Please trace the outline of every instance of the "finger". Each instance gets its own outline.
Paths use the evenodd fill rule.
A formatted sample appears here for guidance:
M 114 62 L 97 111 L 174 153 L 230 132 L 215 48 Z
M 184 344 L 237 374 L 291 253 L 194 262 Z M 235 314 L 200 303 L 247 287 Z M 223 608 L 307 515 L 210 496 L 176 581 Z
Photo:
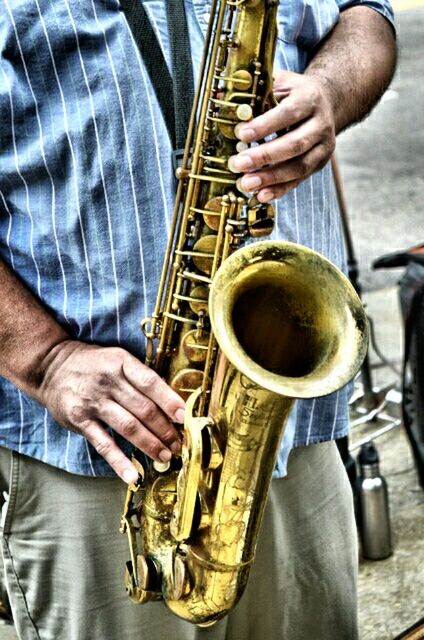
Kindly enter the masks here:
M 307 177 L 324 166 L 329 159 L 325 152 L 322 145 L 318 145 L 302 158 L 301 174 L 299 177 L 291 181 L 274 184 L 259 190 L 257 197 L 260 202 L 267 203 L 274 199 L 282 196 L 290 190 L 294 188 Z
M 167 462 L 171 459 L 172 455 L 171 451 L 148 429 L 132 414 L 115 402 L 109 401 L 103 404 L 99 411 L 99 418 L 128 441 L 155 460 L 162 462 Z
M 296 187 L 303 181 L 299 179 L 287 182 L 283 185 L 276 185 L 272 187 L 264 189 L 257 194 L 257 199 L 261 202 L 267 203 L 275 199 L 283 196 L 292 189 L 296 188 Z
M 101 425 L 94 421 L 89 421 L 81 431 L 84 436 L 101 456 L 107 461 L 121 479 L 128 484 L 137 482 L 139 474 L 136 468 L 116 444 L 113 439 Z
M 285 98 L 275 107 L 247 123 L 239 123 L 235 128 L 235 134 L 242 142 L 251 142 L 260 140 L 269 135 L 296 125 L 312 115 L 314 111 L 314 104 L 306 98 L 304 94 L 297 93 L 293 92 L 290 96 Z
M 162 409 L 163 412 L 172 420 L 179 423 L 183 423 L 184 417 L 185 404 L 181 397 L 164 382 L 156 372 L 139 362 L 136 358 L 130 357 L 123 362 L 123 372 L 128 382 L 136 388 L 141 393 L 149 398 Z
M 164 443 L 174 454 L 181 450 L 181 441 L 180 436 L 177 430 L 157 405 L 147 397 L 143 395 L 125 380 L 124 380 L 120 387 L 113 392 L 112 397 L 115 402 L 132 414 Z
M 313 120 L 309 120 L 298 128 L 272 140 L 258 145 L 229 158 L 228 167 L 235 173 L 258 170 L 268 165 L 283 162 L 304 154 L 315 146 L 327 133 L 323 134 L 322 130 L 318 125 L 317 121 Z
M 276 164 L 264 170 L 244 175 L 240 180 L 240 185 L 243 191 L 257 191 L 267 187 L 304 179 L 317 169 L 324 165 L 328 158 L 326 150 L 323 144 L 318 144 L 308 152 L 301 156 L 282 163 Z

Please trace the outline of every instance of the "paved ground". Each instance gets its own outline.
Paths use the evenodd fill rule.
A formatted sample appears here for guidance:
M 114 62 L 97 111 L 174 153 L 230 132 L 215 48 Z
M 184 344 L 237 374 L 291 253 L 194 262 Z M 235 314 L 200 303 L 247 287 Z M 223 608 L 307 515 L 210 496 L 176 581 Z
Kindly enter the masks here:
M 13 628 L 7 625 L 1 625 L 0 623 L 0 639 L 3 640 L 17 640 L 17 636 Z
M 390 89 L 381 103 L 365 122 L 340 136 L 338 154 L 343 177 L 351 224 L 368 311 L 375 323 L 379 346 L 390 360 L 399 363 L 402 342 L 395 284 L 401 272 L 377 273 L 370 271 L 371 260 L 386 252 L 396 250 L 424 241 L 424 94 L 423 71 L 424 49 L 424 6 L 417 0 L 398 0 L 395 4 L 397 8 L 412 7 L 398 12 L 400 55 L 398 71 Z M 424 493 L 418 484 L 410 451 L 401 427 L 377 440 L 383 472 L 389 484 L 391 515 L 396 550 L 391 558 L 378 562 L 362 561 L 360 565 L 359 599 L 361 640 L 392 640 L 398 633 L 424 615 L 423 581 L 424 551 Z M 373 353 L 375 383 L 379 385 L 396 381 L 396 375 L 386 368 L 378 366 L 378 359 Z M 352 444 L 380 425 L 372 424 L 352 432 Z

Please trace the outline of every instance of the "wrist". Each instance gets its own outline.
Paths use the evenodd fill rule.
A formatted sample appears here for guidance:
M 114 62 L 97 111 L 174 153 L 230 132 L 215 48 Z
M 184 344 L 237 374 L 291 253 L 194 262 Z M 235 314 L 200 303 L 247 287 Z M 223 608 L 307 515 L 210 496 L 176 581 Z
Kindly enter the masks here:
M 342 11 L 338 22 L 334 28 L 316 49 L 305 72 L 307 76 L 317 78 L 327 92 L 333 109 L 336 134 L 360 121 L 367 116 L 383 94 L 391 79 L 395 68 L 396 56 L 396 46 L 392 26 L 383 16 L 370 7 L 356 5 Z
M 65 330 L 49 312 L 47 308 L 41 302 L 9 267 L 6 263 L 0 260 L 0 294 L 2 301 L 2 312 L 0 318 L 0 375 L 8 379 L 25 392 L 32 396 L 37 398 L 37 391 L 42 381 L 44 373 L 44 364 L 48 355 L 55 346 L 64 341 L 69 340 L 69 336 Z
M 58 327 L 57 331 L 50 331 L 48 335 L 42 335 L 32 336 L 20 342 L 19 349 L 15 349 L 8 341 L 2 345 L 1 354 L 1 374 L 7 378 L 26 393 L 41 403 L 41 389 L 54 354 L 67 342 L 72 342 L 67 333 Z
M 305 71 L 305 75 L 317 84 L 319 91 L 331 112 L 336 135 L 340 132 L 343 127 L 342 116 L 343 112 L 342 103 L 343 105 L 342 94 L 338 85 L 337 81 L 324 72 L 324 70 L 314 66 L 310 66 Z
M 61 339 L 54 342 L 44 352 L 42 356 L 38 361 L 33 373 L 32 380 L 32 387 L 30 393 L 36 400 L 46 406 L 46 398 L 57 372 L 72 353 L 82 345 L 79 341 L 71 339 L 66 333 Z

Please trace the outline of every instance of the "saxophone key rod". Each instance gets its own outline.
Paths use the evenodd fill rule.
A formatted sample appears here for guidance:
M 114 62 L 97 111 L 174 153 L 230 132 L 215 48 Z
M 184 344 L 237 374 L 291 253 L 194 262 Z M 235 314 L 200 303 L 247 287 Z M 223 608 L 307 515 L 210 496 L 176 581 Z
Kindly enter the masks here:
M 237 180 L 233 180 L 221 178 L 218 178 L 214 176 L 209 176 L 202 174 L 196 174 L 190 173 L 189 177 L 194 180 L 197 180 L 205 182 L 212 182 L 216 183 L 232 185 L 236 185 Z

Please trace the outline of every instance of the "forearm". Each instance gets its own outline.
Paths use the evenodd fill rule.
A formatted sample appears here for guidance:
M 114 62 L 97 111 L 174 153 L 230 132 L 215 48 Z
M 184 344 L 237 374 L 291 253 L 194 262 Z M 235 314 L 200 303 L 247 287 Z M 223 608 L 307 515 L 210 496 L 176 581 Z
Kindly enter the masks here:
M 66 332 L 47 311 L 38 300 L 0 259 L 0 298 L 2 302 L 2 311 L 0 315 L 0 374 L 13 382 L 26 392 L 35 397 L 42 382 L 44 365 L 48 356 L 58 344 L 69 338 Z
M 365 117 L 383 94 L 392 79 L 396 62 L 396 44 L 393 29 L 384 17 L 369 7 L 355 6 L 342 12 L 338 23 L 318 49 L 307 68 L 305 74 L 316 78 L 326 85 L 332 101 L 336 131 L 337 133 Z
M 0 260 L 0 298 L 4 301 L 0 320 L 0 373 L 47 407 L 58 423 L 82 434 L 126 482 L 135 482 L 139 473 L 115 443 L 111 436 L 103 427 L 107 424 L 138 448 L 160 462 L 167 462 L 180 448 L 180 437 L 172 422 L 184 422 L 184 402 L 160 377 L 125 350 L 117 347 L 103 347 L 73 340 L 18 278 Z

